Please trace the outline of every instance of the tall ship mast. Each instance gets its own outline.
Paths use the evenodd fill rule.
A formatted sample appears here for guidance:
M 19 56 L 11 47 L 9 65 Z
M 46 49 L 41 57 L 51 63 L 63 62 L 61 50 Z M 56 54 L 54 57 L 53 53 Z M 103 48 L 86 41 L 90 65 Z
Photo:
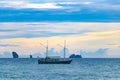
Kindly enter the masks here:
M 48 57 L 48 39 L 47 41 L 47 45 L 45 46 L 44 44 L 40 43 L 40 45 L 42 45 L 45 49 L 46 47 L 45 57 Z
M 64 42 L 64 59 L 66 56 L 66 39 Z
M 47 41 L 46 52 L 46 57 L 48 57 L 48 39 Z

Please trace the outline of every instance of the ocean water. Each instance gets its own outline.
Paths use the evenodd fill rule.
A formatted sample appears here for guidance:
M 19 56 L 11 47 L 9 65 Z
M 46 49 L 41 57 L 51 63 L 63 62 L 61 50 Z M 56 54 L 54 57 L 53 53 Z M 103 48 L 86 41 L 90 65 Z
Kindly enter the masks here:
M 120 59 L 100 59 L 85 58 L 81 59 L 73 59 L 72 63 L 70 64 L 39 64 L 37 63 L 37 59 L 0 59 L 0 80 L 120 80 Z

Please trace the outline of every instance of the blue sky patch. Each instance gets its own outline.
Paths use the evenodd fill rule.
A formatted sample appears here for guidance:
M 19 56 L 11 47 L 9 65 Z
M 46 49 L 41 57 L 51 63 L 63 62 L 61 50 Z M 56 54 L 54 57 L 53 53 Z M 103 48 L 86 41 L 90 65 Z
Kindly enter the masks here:
M 61 0 L 47 0 L 43 1 L 27 0 L 16 0 L 12 1 L 8 0 L 3 0 L 5 1 L 0 1 L 0 22 L 40 22 L 65 22 L 63 21 L 70 22 L 68 21 L 77 22 L 119 22 L 120 20 L 120 1 L 118 0 L 98 0 L 100 1 L 92 0 L 69 0 L 65 1 Z

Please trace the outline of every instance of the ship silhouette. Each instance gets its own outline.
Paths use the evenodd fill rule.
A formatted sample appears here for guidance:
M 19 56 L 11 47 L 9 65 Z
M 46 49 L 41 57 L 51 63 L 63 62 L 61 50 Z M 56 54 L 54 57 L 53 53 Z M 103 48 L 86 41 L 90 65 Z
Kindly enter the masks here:
M 66 41 L 64 41 L 64 58 L 56 57 L 49 57 L 48 54 L 48 40 L 47 42 L 47 46 L 46 46 L 42 44 L 40 44 L 46 48 L 46 57 L 44 58 L 39 58 L 38 60 L 38 64 L 70 64 L 72 61 L 72 59 L 68 58 L 65 57 L 66 53 Z

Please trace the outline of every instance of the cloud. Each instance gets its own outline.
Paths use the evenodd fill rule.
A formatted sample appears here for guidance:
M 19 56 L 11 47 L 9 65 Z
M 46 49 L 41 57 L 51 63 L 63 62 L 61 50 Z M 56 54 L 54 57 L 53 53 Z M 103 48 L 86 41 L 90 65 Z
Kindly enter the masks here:
M 10 44 L 0 44 L 0 47 L 16 47 L 20 45 Z
M 12 54 L 9 52 L 4 52 L 1 54 L 0 52 L 0 58 L 12 58 Z
M 117 46 L 118 46 L 119 48 L 120 44 L 104 44 L 106 45 Z
M 54 48 L 50 48 L 48 51 L 48 55 L 51 56 L 59 56 L 63 58 L 64 56 L 64 49 L 63 47 L 60 51 L 58 51 Z M 73 54 L 68 51 L 70 50 L 66 48 L 66 55 L 65 56 L 68 57 L 69 57 L 70 54 Z
M 78 2 L 73 1 L 75 2 L 58 2 L 58 4 L 69 5 L 76 5 L 80 4 L 87 5 L 92 4 L 94 2 L 84 1 L 83 2 L 81 1 L 82 2 L 76 1 Z
M 56 5 L 58 4 L 52 3 L 31 3 L 27 1 L 1 1 L 0 4 L 2 4 L 0 7 L 4 8 L 8 8 L 21 9 L 25 9 L 29 8 L 34 9 L 59 9 L 63 7 L 61 6 Z
M 58 4 L 59 4 L 66 8 L 66 12 L 80 12 L 85 14 L 84 11 L 87 12 L 85 11 L 89 11 L 86 13 L 90 13 L 99 12 L 100 13 L 102 11 L 106 12 L 107 9 L 108 12 L 111 11 L 109 12 L 114 11 L 120 11 L 120 5 L 119 4 L 120 2 L 115 1 L 103 0 L 97 1 L 99 0 L 95 1 L 97 0 L 88 0 L 84 1 L 80 0 L 81 1 L 77 1 L 69 2 L 71 1 L 65 2 L 58 2 Z
M 120 57 L 120 47 L 118 46 L 112 46 L 114 47 L 109 49 L 111 50 L 108 50 L 107 56 L 112 57 Z M 119 43 L 119 45 L 120 45 L 120 44 Z
M 102 35 L 103 33 L 103 37 L 105 35 L 119 34 L 119 23 L 90 23 L 74 22 L 70 22 L 54 23 L 50 23 L 44 22 L 36 23 L 32 22 L 34 23 L 0 23 L 1 25 L 0 32 L 0 36 L 1 40 L 3 37 L 4 39 L 7 38 L 25 38 L 46 37 L 63 36 L 75 36 L 90 35 L 94 36 L 98 35 Z M 93 27 L 95 28 L 92 28 Z
M 107 48 L 103 49 L 101 48 L 93 52 L 88 51 L 80 50 L 80 54 L 83 56 L 88 57 L 100 57 L 98 58 L 102 57 L 106 57 L 107 51 L 110 49 Z
M 92 5 L 91 8 L 95 7 L 93 11 L 105 10 L 110 11 L 120 11 L 120 5 L 118 4 L 115 5 L 106 3 L 104 4 L 102 4 Z M 102 6 L 102 7 L 101 8 L 101 6 Z
M 37 10 L 41 9 L 39 10 L 50 9 L 62 9 L 66 11 L 67 13 L 68 11 L 68 10 L 72 12 L 73 11 L 74 13 L 74 9 L 77 9 L 78 11 L 82 9 L 82 10 L 86 9 L 90 11 L 101 10 L 113 10 L 120 11 L 120 7 L 118 2 L 116 1 L 112 2 L 114 1 L 105 0 L 99 1 L 91 0 L 81 1 L 83 0 L 77 1 L 71 1 L 73 0 L 67 1 L 53 1 L 55 0 L 51 1 L 47 0 L 48 1 L 36 1 L 30 0 L 32 1 L 26 0 L 20 0 L 22 1 L 14 0 L 15 1 L 3 0 L 5 1 L 0 1 L 1 6 L 0 7 L 2 8 L 6 8 L 21 9 L 30 9 L 28 8 L 33 9 L 39 9 Z M 112 4 L 113 3 L 115 4 Z

